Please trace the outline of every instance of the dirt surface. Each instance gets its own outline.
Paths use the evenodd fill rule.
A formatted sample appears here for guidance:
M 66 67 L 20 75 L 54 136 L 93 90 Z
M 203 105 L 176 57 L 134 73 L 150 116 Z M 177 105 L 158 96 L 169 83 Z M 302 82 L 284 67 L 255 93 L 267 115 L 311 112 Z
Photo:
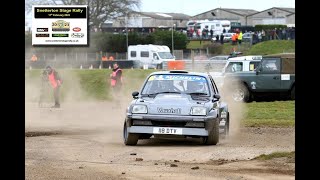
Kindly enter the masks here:
M 115 108 L 113 104 L 109 102 L 63 103 L 61 109 L 57 110 L 52 109 L 38 108 L 36 103 L 26 103 L 26 115 L 25 128 L 26 134 L 25 165 L 26 179 L 34 180 L 41 179 L 137 179 L 224 179 L 232 180 L 253 179 L 295 179 L 295 164 L 284 158 L 265 161 L 252 159 L 258 155 L 267 154 L 278 151 L 295 151 L 295 133 L 294 128 L 240 128 L 235 121 L 238 116 L 234 113 L 231 126 L 229 138 L 223 139 L 215 146 L 208 146 L 200 145 L 198 139 L 161 139 L 139 140 L 138 146 L 124 146 L 122 139 L 122 131 L 125 114 L 125 107 L 129 101 L 121 104 L 123 108 Z

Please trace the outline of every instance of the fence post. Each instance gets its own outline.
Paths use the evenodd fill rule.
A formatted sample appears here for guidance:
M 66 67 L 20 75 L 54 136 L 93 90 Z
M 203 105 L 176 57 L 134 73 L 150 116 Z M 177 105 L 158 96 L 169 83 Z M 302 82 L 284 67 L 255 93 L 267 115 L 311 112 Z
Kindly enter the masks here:
M 194 69 L 194 51 L 195 50 L 191 49 L 191 53 L 192 65 L 192 72 Z

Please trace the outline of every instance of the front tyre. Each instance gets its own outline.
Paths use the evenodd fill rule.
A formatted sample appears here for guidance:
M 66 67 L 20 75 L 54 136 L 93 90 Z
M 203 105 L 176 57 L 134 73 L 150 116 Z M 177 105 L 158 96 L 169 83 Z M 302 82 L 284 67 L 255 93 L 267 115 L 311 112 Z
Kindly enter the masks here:
M 128 131 L 128 127 L 126 123 L 124 123 L 123 132 L 123 136 L 124 144 L 127 145 L 136 145 L 138 141 L 139 137 L 139 134 L 129 133 Z
M 216 120 L 215 121 L 213 124 L 211 131 L 209 133 L 208 137 L 206 139 L 206 143 L 204 144 L 211 145 L 216 145 L 219 141 L 219 122 L 220 121 Z
M 223 135 L 226 137 L 229 135 L 230 119 L 230 115 L 228 111 L 227 115 L 226 122 L 224 129 Z

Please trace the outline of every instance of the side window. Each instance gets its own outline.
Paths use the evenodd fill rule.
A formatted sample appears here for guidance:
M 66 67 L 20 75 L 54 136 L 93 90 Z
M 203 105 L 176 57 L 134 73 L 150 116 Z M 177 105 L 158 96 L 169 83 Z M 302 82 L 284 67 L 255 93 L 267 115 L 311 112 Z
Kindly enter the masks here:
M 281 69 L 282 67 L 281 73 L 288 74 L 295 74 L 295 59 L 293 58 L 283 58 L 282 60 Z
M 140 56 L 141 57 L 149 57 L 149 52 L 147 51 L 141 51 Z
M 243 71 L 243 63 L 241 62 L 230 62 L 227 67 L 225 72 L 234 72 Z
M 136 57 L 136 51 L 131 51 L 130 56 L 132 57 Z
M 252 71 L 256 69 L 260 62 L 250 62 L 249 65 L 249 71 Z
M 274 59 L 268 59 L 270 60 L 265 60 L 260 63 L 262 63 L 261 66 L 261 72 L 266 73 L 280 73 L 280 60 Z

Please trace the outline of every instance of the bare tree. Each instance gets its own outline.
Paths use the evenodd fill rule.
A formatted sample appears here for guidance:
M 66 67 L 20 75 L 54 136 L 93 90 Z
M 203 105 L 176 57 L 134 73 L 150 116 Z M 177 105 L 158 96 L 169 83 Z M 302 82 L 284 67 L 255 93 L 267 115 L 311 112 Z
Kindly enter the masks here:
M 140 8 L 141 2 L 140 0 L 26 0 L 26 12 L 30 12 L 31 10 L 32 5 L 50 5 L 50 4 L 54 5 L 58 4 L 69 5 L 88 5 L 89 14 L 89 20 L 91 24 L 95 27 L 99 27 L 101 24 L 107 20 L 111 20 L 115 18 L 115 17 L 122 16 L 136 10 Z

